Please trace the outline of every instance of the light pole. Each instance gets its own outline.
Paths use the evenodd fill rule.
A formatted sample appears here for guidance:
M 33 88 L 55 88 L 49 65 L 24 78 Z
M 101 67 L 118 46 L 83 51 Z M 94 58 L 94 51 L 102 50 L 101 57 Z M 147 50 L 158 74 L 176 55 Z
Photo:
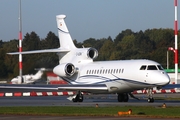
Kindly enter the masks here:
M 22 26 L 21 13 L 21 0 L 19 0 L 19 52 L 22 52 Z M 23 78 L 22 77 L 22 54 L 19 54 L 19 75 L 20 77 L 19 78 L 21 82 Z
M 169 54 L 167 49 L 167 69 L 169 69 Z
M 176 51 L 173 47 L 168 47 L 167 56 L 167 70 L 169 67 L 169 57 L 168 52 L 169 50 L 174 52 L 174 57 L 175 55 L 174 59 L 176 59 L 177 49 Z M 178 81 L 177 75 L 178 77 L 178 71 L 176 67 L 175 68 L 175 84 L 177 84 L 177 79 Z M 175 61 L 175 66 L 176 64 L 176 60 Z

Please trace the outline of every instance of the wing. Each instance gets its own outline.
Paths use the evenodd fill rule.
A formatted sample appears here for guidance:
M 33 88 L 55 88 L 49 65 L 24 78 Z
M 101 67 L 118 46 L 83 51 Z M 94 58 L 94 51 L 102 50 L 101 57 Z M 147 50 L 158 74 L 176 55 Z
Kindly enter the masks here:
M 169 84 L 167 85 L 161 88 L 164 89 L 169 89 L 180 88 L 180 84 Z
M 104 84 L 98 84 L 82 85 L 39 85 L 23 84 L 0 84 L 0 92 L 18 92 L 35 91 L 42 91 L 40 92 L 47 91 L 49 92 L 54 91 L 62 91 L 60 90 L 67 91 L 78 91 L 94 93 L 101 93 L 108 92 L 108 89 L 106 85 Z
M 58 53 L 56 52 L 69 52 L 69 50 L 60 48 L 55 48 L 57 49 L 50 49 L 40 50 L 26 51 L 22 52 L 18 52 L 6 53 L 10 55 L 24 54 L 28 54 L 41 53 L 47 53 L 52 52 L 50 53 L 54 52 Z

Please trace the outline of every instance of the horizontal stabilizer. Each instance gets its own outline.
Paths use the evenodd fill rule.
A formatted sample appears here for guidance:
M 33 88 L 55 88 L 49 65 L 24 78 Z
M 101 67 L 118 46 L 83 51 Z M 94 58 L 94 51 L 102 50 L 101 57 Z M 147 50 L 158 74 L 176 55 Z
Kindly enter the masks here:
M 26 51 L 22 52 L 18 52 L 6 53 L 10 55 L 24 54 L 28 54 L 41 53 L 49 53 L 56 52 L 54 53 L 63 52 L 69 52 L 70 50 L 58 48 L 54 49 L 50 49 L 40 50 Z
M 89 92 L 96 93 L 107 92 L 108 90 L 106 85 L 104 84 L 97 84 L 85 85 L 87 84 L 79 85 L 39 85 L 23 84 L 0 84 L 0 92 L 12 92 L 17 91 L 21 92 L 30 91 L 49 91 L 47 92 L 56 91 L 61 91 L 59 90 L 68 91 L 76 91 Z

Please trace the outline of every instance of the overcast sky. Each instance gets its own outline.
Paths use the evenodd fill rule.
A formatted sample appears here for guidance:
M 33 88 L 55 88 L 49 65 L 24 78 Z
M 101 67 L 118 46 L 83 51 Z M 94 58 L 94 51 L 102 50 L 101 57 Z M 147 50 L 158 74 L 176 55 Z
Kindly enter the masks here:
M 106 38 L 109 36 L 111 36 L 113 40 L 121 31 L 126 29 L 130 29 L 136 32 L 143 30 L 155 28 L 170 28 L 174 29 L 174 0 L 21 0 L 22 8 L 22 28 L 23 36 L 27 33 L 34 31 L 38 34 L 40 38 L 45 38 L 48 32 L 51 31 L 57 35 L 56 17 L 55 16 L 60 14 L 64 14 L 67 16 L 65 20 L 68 28 L 73 39 L 76 39 L 79 43 L 89 38 L 96 38 L 94 39 Z M 18 39 L 19 25 L 18 16 L 19 18 L 19 0 L 0 0 L 0 40 L 7 41 L 14 39 Z

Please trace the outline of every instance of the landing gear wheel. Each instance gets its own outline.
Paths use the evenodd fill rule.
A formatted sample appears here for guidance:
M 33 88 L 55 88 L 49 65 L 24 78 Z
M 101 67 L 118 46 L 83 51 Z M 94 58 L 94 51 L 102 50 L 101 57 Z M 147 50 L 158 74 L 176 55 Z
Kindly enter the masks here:
M 82 93 L 80 97 L 79 95 L 79 98 L 78 102 L 83 102 L 83 96 Z
M 72 99 L 73 102 L 77 102 L 77 99 L 75 98 Z
M 75 98 L 72 99 L 73 102 L 83 102 L 83 96 L 81 92 L 79 90 L 78 93 Z
M 118 94 L 118 102 L 128 102 L 129 98 L 129 97 L 127 93 L 121 93 L 123 94 Z
M 154 98 L 148 98 L 148 103 L 153 103 L 154 102 Z

